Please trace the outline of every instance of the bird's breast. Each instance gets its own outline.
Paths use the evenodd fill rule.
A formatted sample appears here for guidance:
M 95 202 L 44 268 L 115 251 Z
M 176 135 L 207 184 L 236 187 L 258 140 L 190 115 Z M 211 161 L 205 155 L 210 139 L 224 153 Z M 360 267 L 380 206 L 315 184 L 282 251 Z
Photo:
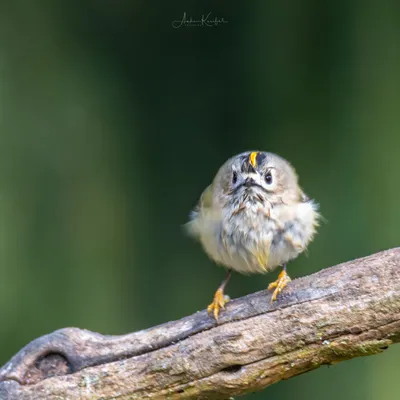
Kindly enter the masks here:
M 315 232 L 317 214 L 311 203 L 302 203 L 294 206 L 282 205 L 271 207 L 262 207 L 256 204 L 250 206 L 240 212 L 225 212 L 219 221 L 214 220 L 212 229 L 202 239 L 203 246 L 212 259 L 219 263 L 244 274 L 259 273 L 266 273 L 296 257 L 305 249 Z

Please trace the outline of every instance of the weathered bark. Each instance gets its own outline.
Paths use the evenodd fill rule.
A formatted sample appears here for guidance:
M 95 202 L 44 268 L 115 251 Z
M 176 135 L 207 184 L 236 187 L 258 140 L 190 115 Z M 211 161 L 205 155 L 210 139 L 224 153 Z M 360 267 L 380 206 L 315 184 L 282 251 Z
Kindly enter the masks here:
M 262 389 L 274 383 L 311 370 L 323 365 L 381 352 L 391 344 L 400 341 L 400 247 L 322 270 L 314 274 L 291 282 L 274 303 L 270 304 L 270 294 L 264 291 L 231 301 L 221 316 L 218 324 L 203 311 L 184 318 L 142 331 L 122 336 L 106 336 L 74 328 L 63 329 L 37 339 L 26 346 L 0 370 L 0 400 L 81 399 L 224 399 Z

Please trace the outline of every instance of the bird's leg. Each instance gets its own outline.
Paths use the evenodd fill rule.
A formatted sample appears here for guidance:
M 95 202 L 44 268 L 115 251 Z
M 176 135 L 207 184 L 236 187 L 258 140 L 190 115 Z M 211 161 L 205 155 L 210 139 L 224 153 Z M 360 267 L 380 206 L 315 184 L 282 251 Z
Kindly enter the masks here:
M 228 270 L 228 272 L 224 280 L 219 287 L 215 293 L 214 296 L 212 303 L 209 305 L 207 309 L 208 313 L 214 312 L 213 313 L 214 317 L 217 322 L 220 310 L 225 308 L 225 304 L 229 301 L 229 297 L 224 295 L 224 290 L 231 276 L 231 270 Z
M 285 264 L 276 281 L 269 284 L 268 289 L 269 290 L 275 289 L 273 293 L 271 298 L 271 302 L 275 301 L 277 297 L 277 296 L 283 289 L 291 280 L 289 276 L 286 271 L 286 264 Z

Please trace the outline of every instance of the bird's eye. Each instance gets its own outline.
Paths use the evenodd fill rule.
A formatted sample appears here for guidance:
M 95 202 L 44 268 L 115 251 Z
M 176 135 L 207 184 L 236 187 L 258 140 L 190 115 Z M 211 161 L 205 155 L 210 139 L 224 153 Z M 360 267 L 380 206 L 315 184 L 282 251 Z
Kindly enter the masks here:
M 272 182 L 273 181 L 271 172 L 267 172 L 265 175 L 265 180 L 268 185 L 270 185 Z
M 235 171 L 233 171 L 232 176 L 232 183 L 235 184 L 236 184 L 237 180 L 237 172 Z

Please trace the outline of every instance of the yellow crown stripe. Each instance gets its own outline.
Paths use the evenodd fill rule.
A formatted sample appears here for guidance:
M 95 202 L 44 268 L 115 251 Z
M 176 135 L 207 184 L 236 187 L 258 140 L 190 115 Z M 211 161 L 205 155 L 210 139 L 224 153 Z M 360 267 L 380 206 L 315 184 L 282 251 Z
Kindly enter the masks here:
M 251 152 L 249 156 L 249 161 L 251 165 L 255 168 L 256 168 L 257 164 L 256 157 L 257 159 L 258 152 Z

